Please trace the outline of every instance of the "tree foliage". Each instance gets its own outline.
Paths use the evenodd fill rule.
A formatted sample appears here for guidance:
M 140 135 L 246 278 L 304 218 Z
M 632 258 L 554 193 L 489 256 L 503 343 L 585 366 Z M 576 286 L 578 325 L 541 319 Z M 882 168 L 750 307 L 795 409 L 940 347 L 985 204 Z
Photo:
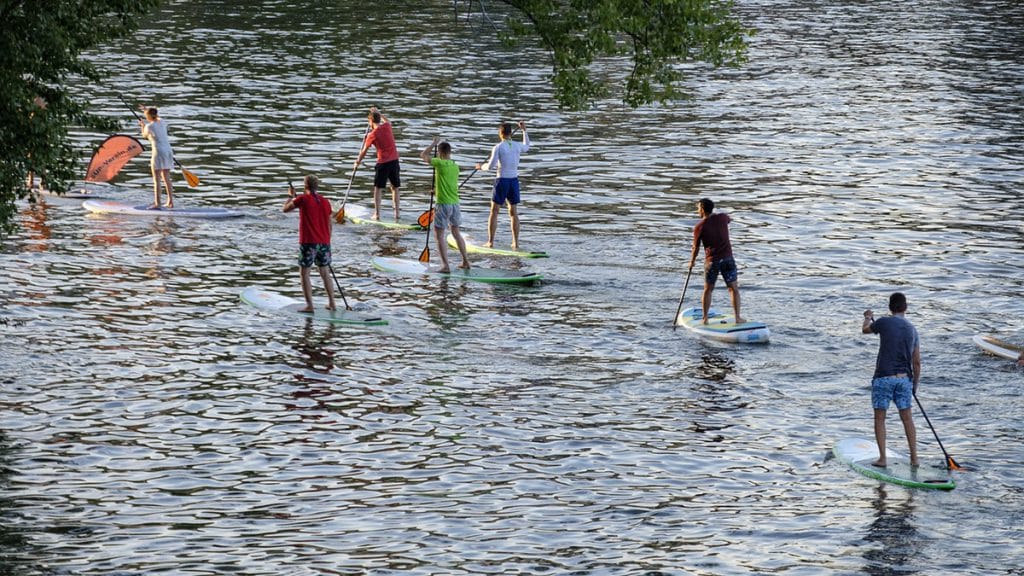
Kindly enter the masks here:
M 583 109 L 608 94 L 610 86 L 624 86 L 623 102 L 634 107 L 658 101 L 664 102 L 682 96 L 677 84 L 685 78 L 678 65 L 684 62 L 702 62 L 715 66 L 737 66 L 746 61 L 747 39 L 754 31 L 744 27 L 733 15 L 733 3 L 729 0 L 501 0 L 515 9 L 523 18 L 508 17 L 508 38 L 513 40 L 534 34 L 553 57 L 553 82 L 557 98 L 561 105 L 570 109 Z M 631 67 L 623 83 L 620 75 L 601 75 L 593 66 L 599 58 L 629 58 Z
M 60 191 L 74 178 L 78 159 L 68 139 L 68 129 L 73 125 L 111 131 L 112 123 L 87 112 L 85 103 L 72 96 L 65 88 L 65 82 L 74 77 L 97 81 L 101 79 L 101 71 L 81 57 L 82 52 L 108 41 L 126 35 L 135 28 L 137 17 L 154 7 L 159 0 L 0 0 L 0 239 L 12 230 L 16 199 L 27 196 L 25 181 L 30 171 L 45 179 L 48 188 Z

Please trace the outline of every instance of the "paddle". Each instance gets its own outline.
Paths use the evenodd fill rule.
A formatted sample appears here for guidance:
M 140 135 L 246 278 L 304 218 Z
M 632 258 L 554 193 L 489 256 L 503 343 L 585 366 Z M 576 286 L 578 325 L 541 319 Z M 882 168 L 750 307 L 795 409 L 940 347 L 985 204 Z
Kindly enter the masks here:
M 353 167 L 352 173 L 346 189 L 342 204 L 339 210 L 335 216 L 335 222 L 339 224 L 344 223 L 345 215 L 345 207 L 349 193 L 353 184 L 357 167 Z M 367 124 L 360 148 L 360 152 L 362 151 L 362 147 L 365 146 L 366 141 L 370 128 L 369 122 Z
M 340 285 L 334 271 L 332 266 L 328 265 L 332 276 L 341 296 L 347 310 L 352 310 L 352 308 L 348 303 L 344 291 Z
M 430 236 L 430 224 L 433 219 L 433 205 L 436 183 L 436 167 L 432 167 L 432 182 L 430 198 L 430 207 L 426 213 L 420 216 L 419 222 L 422 227 L 424 218 L 427 215 L 426 236 L 425 247 L 419 256 L 419 262 L 429 264 L 430 260 L 429 244 Z M 433 156 L 435 159 L 437 155 L 437 144 L 435 140 Z
M 965 468 L 959 465 L 948 453 L 945 449 L 926 413 L 915 392 L 913 395 L 932 432 L 946 458 L 946 464 L 947 470 L 964 470 Z
M 199 186 L 200 182 L 199 178 L 193 173 L 185 168 L 176 158 L 172 156 L 172 159 L 175 164 L 181 171 L 189 187 L 195 188 Z M 118 97 L 132 113 L 138 121 L 142 122 L 142 119 L 131 106 L 120 94 Z
M 678 321 L 678 317 L 682 307 L 685 295 L 691 275 L 693 266 L 690 266 L 688 270 L 681 295 L 678 304 L 676 313 L 673 320 L 673 331 L 677 327 Z

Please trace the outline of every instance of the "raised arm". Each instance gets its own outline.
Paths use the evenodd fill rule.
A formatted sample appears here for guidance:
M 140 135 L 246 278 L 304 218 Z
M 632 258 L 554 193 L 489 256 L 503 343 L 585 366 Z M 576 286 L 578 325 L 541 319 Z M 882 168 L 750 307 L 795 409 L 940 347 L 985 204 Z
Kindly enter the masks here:
M 864 312 L 864 317 L 862 327 L 862 333 L 867 334 L 872 333 L 871 326 L 875 319 L 874 320 L 873 312 L 869 309 Z
M 421 160 L 429 165 L 431 163 L 432 151 L 436 146 L 439 141 L 439 136 L 434 136 L 432 143 L 424 148 L 421 152 L 420 155 Z

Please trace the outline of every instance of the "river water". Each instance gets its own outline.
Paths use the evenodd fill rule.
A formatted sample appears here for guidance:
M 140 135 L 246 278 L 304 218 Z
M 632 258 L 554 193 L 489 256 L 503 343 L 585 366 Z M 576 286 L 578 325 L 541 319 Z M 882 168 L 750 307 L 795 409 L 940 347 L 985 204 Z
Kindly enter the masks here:
M 976 332 L 1024 342 L 1024 6 L 1010 1 L 807 2 L 743 0 L 737 8 L 755 35 L 748 64 L 737 70 L 692 69 L 691 102 L 629 110 L 609 99 L 580 114 L 560 111 L 551 98 L 546 55 L 535 48 L 504 49 L 487 19 L 444 2 L 336 3 L 167 2 L 132 39 L 91 57 L 113 73 L 105 84 L 76 86 L 102 112 L 134 126 L 116 96 L 158 105 L 169 124 L 177 157 L 204 181 L 192 191 L 178 178 L 178 205 L 225 206 L 246 213 L 236 222 L 88 216 L 74 200 L 56 199 L 21 211 L 22 230 L 0 248 L 0 487 L 0 572 L 11 574 L 1023 574 L 1022 369 L 980 353 L 970 342 Z M 315 171 L 335 200 L 343 194 L 370 104 L 381 106 L 394 122 L 403 162 L 403 208 L 410 216 L 426 209 L 429 172 L 415 157 L 435 133 L 451 141 L 463 170 L 485 158 L 499 119 L 525 119 L 535 146 L 523 160 L 522 243 L 553 255 L 540 261 L 476 258 L 476 264 L 541 272 L 540 286 L 515 288 L 392 275 L 371 269 L 376 254 L 417 258 L 425 236 L 347 225 L 334 227 L 334 265 L 351 304 L 386 315 L 390 326 L 360 331 L 257 311 L 238 302 L 240 289 L 253 284 L 299 297 L 295 266 L 296 216 L 280 212 L 287 180 Z M 826 456 L 836 438 L 871 435 L 869 384 L 877 341 L 859 333 L 863 309 L 883 310 L 891 291 L 905 291 L 922 340 L 923 376 L 919 396 L 947 451 L 974 471 L 956 473 L 957 489 L 942 493 L 878 484 Z M 705 342 L 670 326 L 683 284 L 695 201 L 706 195 L 730 214 L 746 316 L 771 324 L 772 344 L 746 347 Z M 489 178 L 478 174 L 463 189 L 464 230 L 484 235 Z M 124 170 L 114 196 L 140 203 L 149 201 L 147 162 L 139 159 Z M 943 454 L 915 406 L 922 458 L 937 465 Z M 368 203 L 369 170 L 357 172 L 350 203 Z M 904 446 L 902 429 L 890 413 L 892 447 Z M 696 305 L 701 283 L 695 275 L 683 301 Z M 83 152 L 104 135 L 78 133 Z M 502 213 L 497 242 L 510 241 Z

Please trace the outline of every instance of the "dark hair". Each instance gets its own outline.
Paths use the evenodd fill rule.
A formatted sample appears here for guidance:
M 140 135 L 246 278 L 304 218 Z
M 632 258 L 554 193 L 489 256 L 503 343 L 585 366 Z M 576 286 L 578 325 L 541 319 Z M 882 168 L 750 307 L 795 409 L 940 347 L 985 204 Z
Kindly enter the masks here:
M 318 178 L 314 175 L 310 174 L 304 177 L 304 183 L 308 188 L 311 192 L 315 193 L 318 191 L 318 187 L 319 183 Z
M 380 124 L 381 122 L 381 116 L 379 112 L 375 111 L 369 114 L 369 118 L 372 122 L 376 124 Z
M 710 214 L 714 211 L 714 202 L 708 198 L 704 198 L 699 201 L 699 204 L 703 209 L 705 213 Z
M 507 122 L 501 124 L 500 129 L 502 137 L 506 138 L 511 137 L 513 132 L 514 128 L 513 124 Z
M 446 141 L 438 143 L 438 150 L 439 154 L 450 155 L 452 148 L 450 144 Z
M 903 293 L 898 292 L 891 294 L 889 301 L 889 310 L 894 313 L 901 313 L 906 311 L 907 307 L 907 301 L 906 297 Z

